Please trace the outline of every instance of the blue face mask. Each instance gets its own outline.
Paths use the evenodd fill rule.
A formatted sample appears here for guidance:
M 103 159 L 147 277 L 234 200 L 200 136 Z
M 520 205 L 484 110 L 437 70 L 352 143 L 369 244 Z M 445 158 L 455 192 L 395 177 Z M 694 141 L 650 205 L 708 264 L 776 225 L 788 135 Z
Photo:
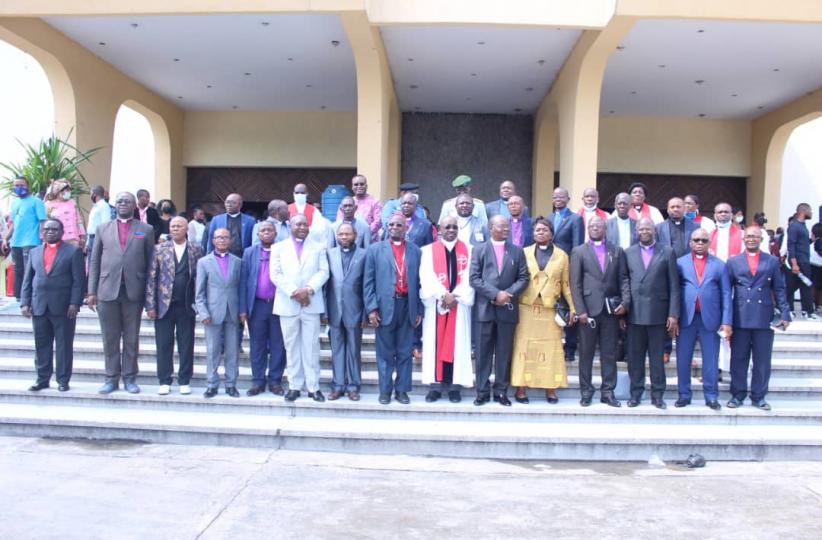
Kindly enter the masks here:
M 694 211 L 690 211 L 692 212 L 687 212 L 684 214 L 686 218 L 693 220 L 696 216 L 696 212 Z
M 25 197 L 28 195 L 29 191 L 27 187 L 19 186 L 17 186 L 13 188 L 13 192 L 19 197 Z

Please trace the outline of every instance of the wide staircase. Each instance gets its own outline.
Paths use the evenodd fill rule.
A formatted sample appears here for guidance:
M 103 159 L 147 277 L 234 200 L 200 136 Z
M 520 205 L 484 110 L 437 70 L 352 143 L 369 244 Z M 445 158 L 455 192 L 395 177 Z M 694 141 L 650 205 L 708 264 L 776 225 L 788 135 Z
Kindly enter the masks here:
M 646 401 L 637 408 L 614 408 L 598 403 L 598 394 L 589 408 L 580 407 L 576 361 L 569 365 L 569 388 L 559 391 L 560 404 L 546 404 L 542 391 L 531 391 L 531 404 L 506 408 L 492 402 L 482 407 L 473 406 L 473 391 L 464 390 L 462 403 L 452 404 L 445 399 L 433 404 L 425 403 L 419 363 L 415 362 L 411 405 L 377 403 L 377 376 L 373 333 L 366 331 L 363 347 L 363 396 L 358 403 L 344 398 L 334 402 L 316 403 L 304 396 L 291 404 L 269 393 L 254 397 L 244 396 L 250 382 L 246 337 L 240 368 L 239 400 L 221 393 L 208 401 L 201 396 L 205 386 L 205 346 L 202 326 L 197 325 L 193 393 L 183 397 L 173 385 L 171 395 L 158 397 L 153 323 L 143 320 L 140 344 L 140 394 L 130 395 L 121 390 L 105 397 L 96 393 L 103 380 L 103 349 L 97 316 L 84 308 L 78 319 L 75 347 L 74 373 L 69 392 L 59 393 L 53 380 L 51 388 L 37 393 L 26 390 L 34 380 L 34 345 L 30 320 L 21 317 L 15 303 L 8 303 L 0 309 L 0 435 L 109 439 L 169 443 L 265 447 L 303 450 L 512 459 L 611 460 L 682 460 L 696 451 L 709 460 L 822 460 L 822 322 L 796 321 L 787 332 L 777 332 L 769 397 L 774 410 L 767 412 L 753 409 L 748 400 L 743 408 L 713 411 L 704 406 L 699 381 L 699 357 L 693 370 L 694 400 L 691 406 L 675 410 L 676 358 L 667 367 L 669 409 L 660 412 Z M 324 334 L 321 338 L 323 391 L 327 393 L 331 374 L 329 342 Z M 722 404 L 728 399 L 728 375 L 720 386 Z

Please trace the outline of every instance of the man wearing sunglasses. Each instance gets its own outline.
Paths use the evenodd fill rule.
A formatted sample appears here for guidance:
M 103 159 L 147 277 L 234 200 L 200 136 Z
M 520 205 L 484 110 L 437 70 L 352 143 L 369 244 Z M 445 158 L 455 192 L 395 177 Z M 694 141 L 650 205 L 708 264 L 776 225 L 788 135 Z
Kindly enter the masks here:
M 674 406 L 680 408 L 690 404 L 692 398 L 690 369 L 697 337 L 700 342 L 702 361 L 703 392 L 706 405 L 713 410 L 721 410 L 718 400 L 718 364 L 720 340 L 720 332 L 723 339 L 730 339 L 732 332 L 732 307 L 730 281 L 725 265 L 720 259 L 708 253 L 710 236 L 707 230 L 699 228 L 691 232 L 690 245 L 691 252 L 676 259 L 680 277 L 682 302 L 681 302 L 679 334 L 677 340 L 677 351 L 678 398 Z

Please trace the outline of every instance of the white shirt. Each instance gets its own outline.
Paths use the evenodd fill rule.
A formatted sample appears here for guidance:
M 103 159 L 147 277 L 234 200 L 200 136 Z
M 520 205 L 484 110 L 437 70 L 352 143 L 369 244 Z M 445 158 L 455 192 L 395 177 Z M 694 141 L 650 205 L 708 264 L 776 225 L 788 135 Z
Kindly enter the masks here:
M 205 225 L 200 223 L 195 220 L 191 220 L 188 225 L 188 240 L 193 243 L 199 244 L 202 242 L 202 238 L 205 231 Z
M 727 262 L 729 253 L 729 235 L 730 227 L 717 227 L 717 239 L 716 257 L 725 262 Z
M 185 252 L 187 244 L 184 242 L 181 244 L 177 244 L 175 241 L 173 244 L 174 246 L 175 256 L 178 263 L 182 260 L 183 255 Z
M 95 235 L 98 227 L 110 221 L 111 219 L 111 208 L 105 200 L 101 198 L 93 206 L 90 212 L 87 230 L 87 235 Z
M 617 216 L 617 223 L 619 234 L 619 245 L 622 249 L 626 249 L 630 247 L 631 243 L 631 235 L 630 218 L 622 219 Z

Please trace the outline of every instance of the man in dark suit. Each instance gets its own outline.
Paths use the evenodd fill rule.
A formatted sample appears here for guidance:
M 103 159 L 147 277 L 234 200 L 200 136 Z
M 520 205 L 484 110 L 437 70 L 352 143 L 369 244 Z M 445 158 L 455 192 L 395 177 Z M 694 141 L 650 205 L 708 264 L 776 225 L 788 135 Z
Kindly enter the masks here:
M 106 380 L 99 393 L 108 394 L 118 389 L 119 380 L 122 375 L 125 389 L 130 393 L 139 393 L 140 389 L 135 381 L 138 371 L 137 361 L 142 310 L 145 302 L 146 282 L 151 265 L 155 242 L 153 228 L 133 217 L 136 205 L 135 196 L 128 192 L 120 192 L 115 199 L 117 218 L 101 226 L 97 231 L 89 271 L 87 304 L 90 309 L 98 311 L 104 346 Z
M 276 395 L 284 395 L 282 378 L 286 363 L 286 354 L 279 316 L 273 313 L 273 306 L 276 290 L 270 278 L 270 267 L 271 249 L 276 240 L 277 235 L 274 222 L 266 221 L 258 223 L 257 234 L 259 242 L 245 249 L 243 256 L 240 282 L 239 301 L 240 320 L 248 324 L 250 339 L 250 361 L 252 373 L 252 385 L 247 392 L 247 396 L 255 396 L 265 391 L 267 383 L 270 391 Z
M 554 245 L 563 250 L 569 257 L 573 249 L 583 243 L 585 235 L 584 225 L 582 217 L 570 210 L 567 205 L 570 199 L 568 192 L 565 188 L 559 187 L 553 191 L 553 205 Z M 564 352 L 566 361 L 573 363 L 577 347 L 577 325 L 566 326 L 564 330 L 565 336 Z
M 358 233 L 350 223 L 341 223 L 336 232 L 336 246 L 328 251 L 328 257 L 330 277 L 325 286 L 326 306 L 332 357 L 332 391 L 327 398 L 332 401 L 340 398 L 346 392 L 350 400 L 358 402 L 361 382 L 361 353 L 362 329 L 364 320 L 363 293 L 363 280 L 366 249 L 359 246 Z M 370 235 L 370 231 L 366 229 L 363 234 Z
M 214 248 L 212 240 L 215 230 L 222 228 L 229 230 L 231 238 L 228 252 L 241 259 L 245 249 L 252 244 L 252 233 L 255 223 L 254 218 L 247 214 L 242 213 L 243 200 L 242 196 L 236 193 L 231 193 L 226 198 L 224 204 L 227 213 L 216 215 L 211 221 L 208 228 L 206 252 L 210 253 Z
M 433 242 L 433 237 L 431 223 L 426 219 L 418 217 L 417 213 L 417 199 L 415 195 L 411 193 L 405 193 L 400 199 L 400 211 L 406 222 L 406 226 L 405 239 L 419 247 L 427 245 Z M 387 228 L 384 237 L 385 239 L 389 238 Z
M 155 236 L 155 243 L 159 238 L 160 234 L 160 217 L 158 211 L 150 205 L 150 194 L 148 190 L 143 189 L 139 189 L 136 193 L 137 204 L 133 214 L 134 218 L 144 223 L 149 225 L 153 228 Z
M 158 395 L 168 395 L 172 383 L 174 338 L 176 334 L 179 361 L 178 380 L 181 395 L 191 394 L 190 383 L 193 372 L 194 350 L 194 334 L 196 315 L 192 307 L 194 300 L 197 262 L 203 255 L 201 245 L 187 240 L 188 224 L 184 218 L 178 216 L 171 219 L 169 226 L 170 239 L 158 245 L 155 249 L 147 280 L 145 306 L 148 317 L 154 320 L 157 355 Z
M 367 250 L 363 286 L 364 307 L 370 326 L 376 328 L 376 348 L 379 382 L 379 402 L 385 405 L 390 403 L 392 389 L 398 402 L 405 404 L 411 403 L 407 393 L 411 390 L 412 374 L 412 349 L 415 331 L 421 323 L 424 309 L 419 294 L 419 274 L 421 251 L 415 244 L 406 239 L 406 217 L 394 213 L 389 219 L 387 226 L 387 239 L 371 245 Z M 396 380 L 392 379 L 396 370 Z
M 469 283 L 475 290 L 475 303 L 480 335 L 476 342 L 477 396 L 473 405 L 481 406 L 488 402 L 491 396 L 490 376 L 493 365 L 495 376 L 493 388 L 494 400 L 505 406 L 511 406 L 507 393 L 515 328 L 518 321 L 518 296 L 528 287 L 529 275 L 523 250 L 509 241 L 510 226 L 507 219 L 498 214 L 489 221 L 491 240 L 473 249 L 469 279 Z
M 761 251 L 762 230 L 756 226 L 746 228 L 743 238 L 746 252 L 730 258 L 726 264 L 733 290 L 733 334 L 731 340 L 731 378 L 730 391 L 732 398 L 726 403 L 729 408 L 741 407 L 748 392 L 747 374 L 752 357 L 753 365 L 750 390 L 751 405 L 762 410 L 770 410 L 771 406 L 765 400 L 769 383 L 774 332 L 771 326 L 775 306 L 780 314 L 780 321 L 774 326 L 786 330 L 790 322 L 789 306 L 786 299 L 784 278 L 777 258 Z
M 85 276 L 82 252 L 78 247 L 62 242 L 63 226 L 58 219 L 47 219 L 42 229 L 44 243 L 30 250 L 21 293 L 21 314 L 32 320 L 36 354 L 35 361 L 37 380 L 28 390 L 38 391 L 49 387 L 49 381 L 56 367 L 56 377 L 59 392 L 68 391 L 72 372 L 73 352 L 73 343 L 75 332 L 76 316 L 81 305 Z M 55 356 L 56 366 L 52 365 Z
M 630 306 L 630 285 L 626 275 L 620 271 L 624 256 L 622 249 L 605 240 L 605 222 L 600 216 L 589 217 L 587 229 L 590 241 L 577 247 L 572 251 L 570 263 L 570 274 L 571 290 L 580 326 L 580 356 L 579 375 L 582 406 L 590 406 L 595 389 L 592 382 L 592 364 L 597 343 L 599 343 L 602 381 L 600 390 L 601 402 L 614 407 L 622 406 L 613 396 L 617 381 L 616 356 L 620 317 L 626 314 Z
M 500 199 L 486 203 L 486 212 L 488 220 L 495 215 L 501 215 L 507 219 L 512 217 L 508 205 L 510 198 L 517 195 L 514 182 L 510 180 L 504 180 L 500 185 L 499 189 Z M 530 218 L 527 208 L 523 208 L 523 218 Z
M 528 214 L 523 199 L 519 196 L 513 195 L 509 198 L 507 207 L 509 215 L 508 220 L 510 227 L 509 241 L 513 244 L 523 248 L 534 243 L 533 236 L 533 224 L 532 219 Z
M 639 406 L 645 387 L 645 359 L 647 353 L 651 376 L 651 392 L 652 404 L 659 409 L 666 409 L 663 397 L 666 387 L 666 380 L 663 362 L 663 354 L 666 335 L 676 336 L 681 294 L 678 271 L 672 249 L 655 241 L 655 231 L 652 219 L 642 217 L 637 224 L 639 243 L 625 250 L 625 262 L 621 271 L 628 276 L 631 293 L 628 334 L 628 364 L 631 383 L 631 396 L 628 402 L 629 407 Z
M 731 336 L 731 288 L 724 262 L 708 253 L 710 234 L 704 229 L 700 228 L 691 233 L 690 246 L 692 252 L 677 259 L 682 291 L 681 312 L 677 348 L 678 400 L 674 403 L 677 408 L 691 404 L 691 364 L 696 341 L 699 337 L 702 359 L 703 391 L 706 405 L 713 410 L 722 409 L 718 401 L 718 364 L 720 337 L 717 332 L 721 330 L 728 340 Z
M 629 194 L 624 192 L 618 194 L 615 199 L 615 212 L 606 222 L 606 241 L 610 244 L 620 247 L 624 250 L 638 242 L 636 231 L 636 221 L 631 218 L 629 214 L 631 199 Z

